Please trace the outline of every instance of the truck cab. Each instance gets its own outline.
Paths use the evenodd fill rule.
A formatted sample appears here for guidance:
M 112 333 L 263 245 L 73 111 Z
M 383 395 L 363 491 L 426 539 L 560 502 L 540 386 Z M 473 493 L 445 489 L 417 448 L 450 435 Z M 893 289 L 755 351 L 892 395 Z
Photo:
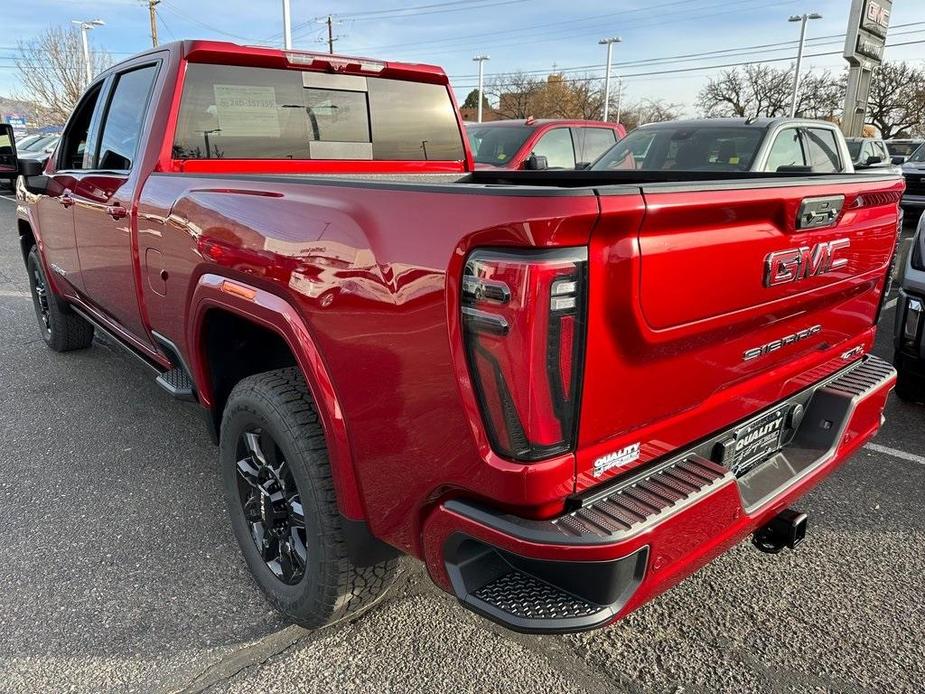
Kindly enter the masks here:
M 466 130 L 476 167 L 484 169 L 497 168 L 516 170 L 524 169 L 528 170 L 549 169 L 572 170 L 586 167 L 626 134 L 625 128 L 620 124 L 581 120 L 547 119 L 528 118 L 480 123 L 466 123 Z

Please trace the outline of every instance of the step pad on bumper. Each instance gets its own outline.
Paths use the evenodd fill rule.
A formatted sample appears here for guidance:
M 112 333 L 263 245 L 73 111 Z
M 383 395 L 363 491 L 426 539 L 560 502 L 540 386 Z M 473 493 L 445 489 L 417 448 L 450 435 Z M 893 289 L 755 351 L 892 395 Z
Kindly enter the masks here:
M 498 514 L 470 502 L 451 500 L 445 503 L 447 510 L 455 510 L 469 517 L 527 540 L 549 544 L 572 544 L 585 545 L 606 544 L 626 539 L 640 532 L 650 525 L 694 503 L 724 484 L 734 482 L 734 476 L 729 469 L 695 454 L 664 463 L 632 476 L 583 501 L 581 508 L 552 520 L 533 520 Z
M 573 619 L 591 616 L 603 610 L 604 606 L 596 605 L 571 594 L 520 571 L 512 570 L 487 584 L 472 594 L 475 598 L 496 607 L 506 613 L 521 618 L 535 620 Z
M 870 357 L 851 370 L 836 378 L 821 389 L 858 399 L 863 398 L 880 387 L 895 374 L 895 369 L 887 362 L 875 357 Z
M 695 455 L 660 468 L 641 477 L 630 480 L 601 498 L 589 500 L 589 505 L 555 520 L 551 523 L 565 534 L 577 537 L 589 535 L 610 539 L 627 533 L 673 508 L 688 504 L 732 478 L 731 471 L 702 457 Z

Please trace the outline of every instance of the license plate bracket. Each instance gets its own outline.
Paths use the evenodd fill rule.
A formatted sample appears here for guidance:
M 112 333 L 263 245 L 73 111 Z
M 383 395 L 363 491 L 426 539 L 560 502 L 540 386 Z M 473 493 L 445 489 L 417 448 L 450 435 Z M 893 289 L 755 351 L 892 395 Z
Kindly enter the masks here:
M 783 444 L 783 435 L 785 430 L 787 406 L 782 406 L 766 413 L 737 429 L 733 435 L 734 444 L 731 468 L 736 476 L 740 476 L 760 462 L 781 449 Z

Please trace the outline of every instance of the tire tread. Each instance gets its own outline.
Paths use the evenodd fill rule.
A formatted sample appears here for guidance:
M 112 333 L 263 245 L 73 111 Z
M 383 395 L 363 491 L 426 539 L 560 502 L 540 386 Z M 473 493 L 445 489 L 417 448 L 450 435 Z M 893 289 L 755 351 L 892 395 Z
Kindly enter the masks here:
M 229 397 L 225 417 L 232 411 L 235 401 L 245 398 L 263 402 L 278 424 L 285 428 L 302 461 L 310 461 L 302 468 L 312 481 L 312 490 L 302 490 L 304 506 L 306 495 L 311 496 L 320 519 L 321 543 L 324 548 L 322 574 L 324 581 L 318 592 L 314 605 L 306 614 L 302 608 L 295 614 L 269 595 L 274 604 L 297 622 L 310 628 L 317 628 L 358 614 L 376 602 L 395 580 L 398 564 L 397 558 L 368 567 L 356 567 L 349 559 L 341 516 L 337 505 L 335 488 L 324 435 L 310 392 L 298 368 L 290 367 L 247 377 L 237 384 Z

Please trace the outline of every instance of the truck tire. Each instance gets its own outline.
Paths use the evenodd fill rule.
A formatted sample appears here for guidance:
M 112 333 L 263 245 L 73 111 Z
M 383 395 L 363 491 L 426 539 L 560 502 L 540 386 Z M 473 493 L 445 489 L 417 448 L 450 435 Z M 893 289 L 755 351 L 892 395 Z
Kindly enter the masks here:
M 901 354 L 894 355 L 894 364 L 897 370 L 897 383 L 894 391 L 897 397 L 904 402 L 916 404 L 925 404 L 925 378 L 918 369 L 922 369 L 921 362 L 916 362 Z
M 220 456 L 225 492 L 233 529 L 247 564 L 269 601 L 292 621 L 307 628 L 319 628 L 363 611 L 384 595 L 396 576 L 398 560 L 394 558 L 367 566 L 356 566 L 348 557 L 343 521 L 337 506 L 323 431 L 305 381 L 296 367 L 256 374 L 240 381 L 231 392 L 223 415 L 220 437 Z
M 57 352 L 64 352 L 86 348 L 92 343 L 94 332 L 93 326 L 74 312 L 52 292 L 48 284 L 43 267 L 38 254 L 37 247 L 33 245 L 27 257 L 27 267 L 34 308 L 43 339 L 49 348 Z

